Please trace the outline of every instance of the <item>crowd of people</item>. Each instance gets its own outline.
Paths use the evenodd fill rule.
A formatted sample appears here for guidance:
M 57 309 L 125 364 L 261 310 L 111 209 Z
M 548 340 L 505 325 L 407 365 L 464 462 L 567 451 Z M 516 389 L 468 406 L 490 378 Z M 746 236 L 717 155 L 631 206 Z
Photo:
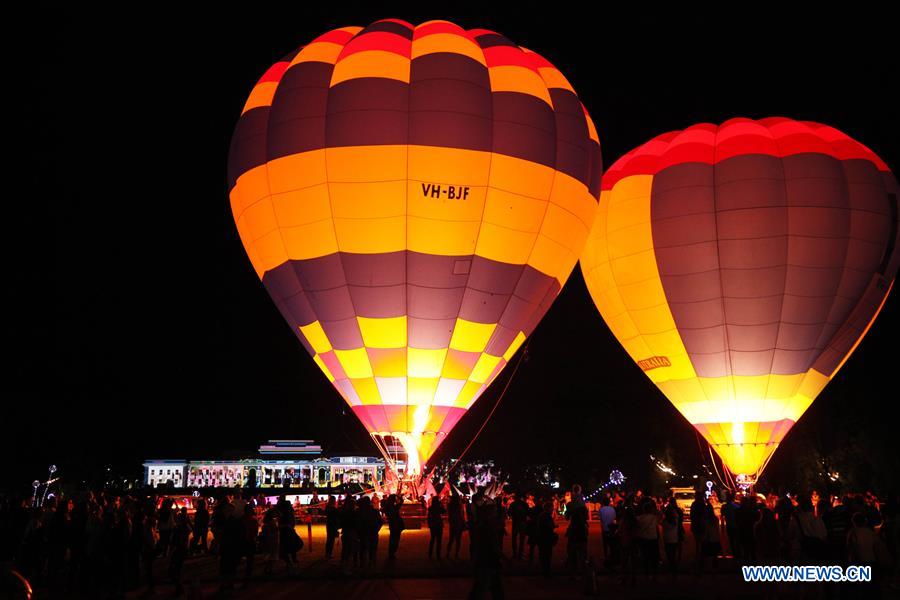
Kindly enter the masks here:
M 274 561 L 281 557 L 289 567 L 296 563 L 296 553 L 302 543 L 294 528 L 294 506 L 281 502 L 261 513 L 255 499 L 230 494 L 214 504 L 212 513 L 205 499 L 198 499 L 190 516 L 186 507 L 177 507 L 172 499 L 153 495 L 141 497 L 86 492 L 70 496 L 52 496 L 36 508 L 27 499 L 15 504 L 7 500 L 0 508 L 0 525 L 4 542 L 1 560 L 10 563 L 35 586 L 47 588 L 51 593 L 79 593 L 92 596 L 119 597 L 126 591 L 142 587 L 151 593 L 156 586 L 157 564 L 164 560 L 167 582 L 173 584 L 176 595 L 182 593 L 185 561 L 191 556 L 213 553 L 219 557 L 223 588 L 233 587 L 241 560 L 245 561 L 245 581 L 252 576 L 257 555 L 264 558 L 266 572 L 270 572 Z
M 324 558 L 338 560 L 343 574 L 365 576 L 376 571 L 380 531 L 388 527 L 387 561 L 396 561 L 409 514 L 420 514 L 428 531 L 427 559 L 458 561 L 464 546 L 473 570 L 475 592 L 501 594 L 501 567 L 508 561 L 534 564 L 534 572 L 554 576 L 554 555 L 564 556 L 566 572 L 577 577 L 605 572 L 632 586 L 640 575 L 654 581 L 661 572 L 675 578 L 681 573 L 703 574 L 717 569 L 721 557 L 732 557 L 741 564 L 848 564 L 872 566 L 878 578 L 896 564 L 900 526 L 896 497 L 882 505 L 870 494 L 824 500 L 816 494 L 798 497 L 725 494 L 721 501 L 700 492 L 686 511 L 671 497 L 655 497 L 636 492 L 585 496 L 577 484 L 568 493 L 539 496 L 525 493 L 486 494 L 483 488 L 469 497 L 456 492 L 414 500 L 379 494 L 332 496 L 303 509 L 304 516 L 314 512 L 325 524 Z M 0 509 L 3 544 L 1 561 L 9 561 L 31 582 L 46 589 L 114 597 L 139 588 L 153 591 L 161 570 L 177 595 L 184 589 L 184 563 L 191 556 L 215 555 L 223 590 L 250 583 L 259 564 L 263 576 L 296 573 L 303 541 L 297 530 L 299 508 L 282 496 L 270 503 L 265 497 L 232 493 L 211 503 L 196 498 L 190 513 L 170 498 L 147 495 L 142 497 L 86 492 L 49 498 L 39 507 L 5 500 Z M 593 534 L 601 556 L 589 553 L 590 521 L 600 521 Z M 403 504 L 421 501 L 421 510 L 411 512 Z M 690 559 L 681 561 L 688 539 Z
M 787 494 L 766 496 L 725 492 L 721 501 L 700 491 L 685 512 L 674 498 L 649 497 L 640 493 L 603 496 L 598 511 L 603 539 L 604 567 L 612 571 L 619 571 L 625 584 L 633 584 L 640 572 L 655 580 L 661 565 L 674 579 L 680 572 L 691 571 L 697 575 L 717 570 L 717 561 L 726 556 L 741 565 L 855 565 L 872 567 L 874 581 L 884 580 L 897 564 L 900 534 L 900 512 L 896 496 L 882 506 L 872 494 L 852 494 L 826 500 L 815 493 L 798 497 Z M 692 563 L 682 570 L 682 556 L 688 527 L 692 541 Z M 665 552 L 665 562 L 661 558 L 660 548 Z

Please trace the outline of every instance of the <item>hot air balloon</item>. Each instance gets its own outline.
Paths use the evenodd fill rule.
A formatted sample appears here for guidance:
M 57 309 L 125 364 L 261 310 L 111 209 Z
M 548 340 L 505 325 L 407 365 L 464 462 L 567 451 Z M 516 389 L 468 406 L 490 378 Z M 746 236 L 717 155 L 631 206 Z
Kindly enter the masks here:
M 594 125 L 565 77 L 545 59 L 490 30 L 465 30 L 444 20 L 415 25 L 391 19 L 329 31 L 273 65 L 254 86 L 236 127 L 229 156 L 228 185 L 234 220 L 252 265 L 295 334 L 389 459 L 391 445 L 399 441 L 407 456 L 407 473 L 416 473 L 519 348 L 553 302 L 580 255 L 596 210 L 601 171 L 599 143 Z
M 897 182 L 884 162 L 866 147 L 830 126 L 784 118 L 737 119 L 719 125 L 703 124 L 661 135 L 623 156 L 604 174 L 598 213 L 580 263 L 590 293 L 605 322 L 635 362 L 716 451 L 729 472 L 749 483 L 758 477 L 782 439 L 853 352 L 883 306 L 897 273 Z

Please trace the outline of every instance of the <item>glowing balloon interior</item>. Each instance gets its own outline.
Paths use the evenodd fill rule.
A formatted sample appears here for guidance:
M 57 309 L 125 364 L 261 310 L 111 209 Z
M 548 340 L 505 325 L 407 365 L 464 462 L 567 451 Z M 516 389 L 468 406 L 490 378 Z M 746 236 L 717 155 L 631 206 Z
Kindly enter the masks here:
M 897 183 L 887 166 L 872 151 L 830 126 L 781 118 L 734 119 L 720 125 L 702 124 L 660 136 L 626 154 L 604 174 L 598 214 L 581 261 L 586 283 L 604 321 L 637 364 L 718 453 L 730 472 L 752 479 L 759 475 L 781 440 L 849 357 L 878 314 L 894 282 L 898 266 Z
M 254 86 L 236 128 L 229 157 L 229 197 L 240 237 L 256 272 L 295 334 L 387 455 L 394 439 L 406 448 L 408 471 L 418 471 L 461 417 L 510 360 L 555 299 L 581 253 L 596 210 L 601 171 L 599 143 L 594 125 L 565 77 L 545 59 L 490 30 L 464 30 L 450 22 L 434 21 L 415 26 L 399 20 L 381 20 L 364 28 L 348 27 L 328 32 L 273 65 Z

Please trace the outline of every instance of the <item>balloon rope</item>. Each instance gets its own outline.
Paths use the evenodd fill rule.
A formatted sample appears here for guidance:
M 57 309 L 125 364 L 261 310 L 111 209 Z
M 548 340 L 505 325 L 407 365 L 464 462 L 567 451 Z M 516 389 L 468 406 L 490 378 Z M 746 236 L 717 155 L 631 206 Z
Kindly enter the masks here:
M 763 472 L 774 455 L 775 449 L 769 455 L 766 460 L 762 465 L 757 471 L 755 477 L 755 481 L 758 481 L 760 477 L 762 472 Z M 776 451 L 778 446 L 776 443 Z
M 724 480 L 719 472 L 716 462 L 715 457 L 713 453 L 711 445 L 707 443 L 707 447 L 709 451 L 711 461 L 718 480 L 720 484 L 724 487 L 731 488 Z M 695 429 L 694 431 L 698 446 L 701 454 L 701 458 L 703 458 L 703 453 L 702 448 L 700 444 L 700 440 L 699 435 Z M 724 471 L 724 465 L 723 468 Z
M 723 486 L 731 489 L 735 489 L 733 480 L 729 478 L 728 482 L 726 483 L 721 476 L 718 469 L 712 447 L 709 445 L 709 450 L 710 458 L 719 481 Z M 723 462 L 723 471 L 729 476 L 729 473 Z
M 724 487 L 730 487 L 725 482 L 719 473 L 716 465 L 711 446 L 707 442 L 707 447 L 710 452 L 710 456 L 715 472 L 720 484 Z M 695 438 L 698 446 L 698 450 L 701 460 L 705 460 L 704 451 L 701 444 L 699 435 L 696 428 L 692 427 L 695 434 Z
M 475 435 L 459 456 L 456 461 L 447 472 L 445 478 L 449 476 L 457 466 L 461 463 L 463 458 L 480 435 L 491 418 L 505 395 L 520 366 L 528 348 L 528 343 L 527 341 L 519 354 L 517 362 L 508 379 L 503 389 L 499 395 L 493 407 L 483 423 Z
M 373 433 L 371 436 L 386 462 L 386 467 L 396 471 L 396 462 L 391 455 L 387 445 L 387 442 L 378 438 L 378 435 Z
M 700 441 L 700 437 L 696 429 L 692 425 L 692 429 L 695 434 L 695 438 L 698 446 L 698 450 L 701 460 L 705 460 L 705 456 L 704 455 L 705 453 L 701 445 Z

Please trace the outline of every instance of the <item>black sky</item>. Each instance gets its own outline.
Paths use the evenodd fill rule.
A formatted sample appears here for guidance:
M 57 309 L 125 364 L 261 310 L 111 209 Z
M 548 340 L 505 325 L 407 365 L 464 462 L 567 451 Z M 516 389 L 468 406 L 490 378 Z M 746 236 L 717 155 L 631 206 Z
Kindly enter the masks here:
M 70 12 L 27 18 L 8 95 L 17 107 L 6 116 L 16 158 L 9 166 L 7 202 L 8 344 L 12 361 L 0 427 L 6 455 L 15 458 L 0 488 L 28 486 L 53 461 L 73 477 L 108 465 L 136 472 L 142 459 L 153 457 L 210 457 L 275 437 L 312 437 L 336 451 L 376 452 L 365 434 L 284 323 L 250 266 L 233 225 L 225 187 L 225 163 L 231 132 L 252 85 L 273 61 L 328 29 L 394 16 L 416 23 L 443 17 L 468 28 L 491 28 L 547 57 L 566 74 L 597 124 L 606 167 L 626 151 L 660 133 L 704 121 L 780 115 L 829 123 L 869 146 L 890 165 L 899 167 L 896 25 L 872 13 L 821 12 L 792 16 L 754 6 L 739 14 L 697 9 L 659 14 L 648 4 L 627 13 L 587 13 L 555 4 L 467 7 L 460 3 L 413 9 L 342 3 L 324 4 L 200 11 Z M 648 453 L 670 452 L 674 463 L 690 470 L 700 457 L 694 432 L 618 346 L 597 313 L 577 269 L 530 342 L 530 356 L 471 452 L 516 466 L 545 460 L 568 464 L 579 474 L 616 467 L 639 478 L 648 474 Z M 840 445 L 848 425 L 871 442 L 871 453 L 891 453 L 886 414 L 896 402 L 894 346 L 900 309 L 895 292 L 860 349 L 792 432 L 769 471 L 786 474 L 804 439 L 825 446 Z M 443 445 L 439 456 L 452 455 L 464 447 L 491 408 L 506 378 L 503 374 Z

